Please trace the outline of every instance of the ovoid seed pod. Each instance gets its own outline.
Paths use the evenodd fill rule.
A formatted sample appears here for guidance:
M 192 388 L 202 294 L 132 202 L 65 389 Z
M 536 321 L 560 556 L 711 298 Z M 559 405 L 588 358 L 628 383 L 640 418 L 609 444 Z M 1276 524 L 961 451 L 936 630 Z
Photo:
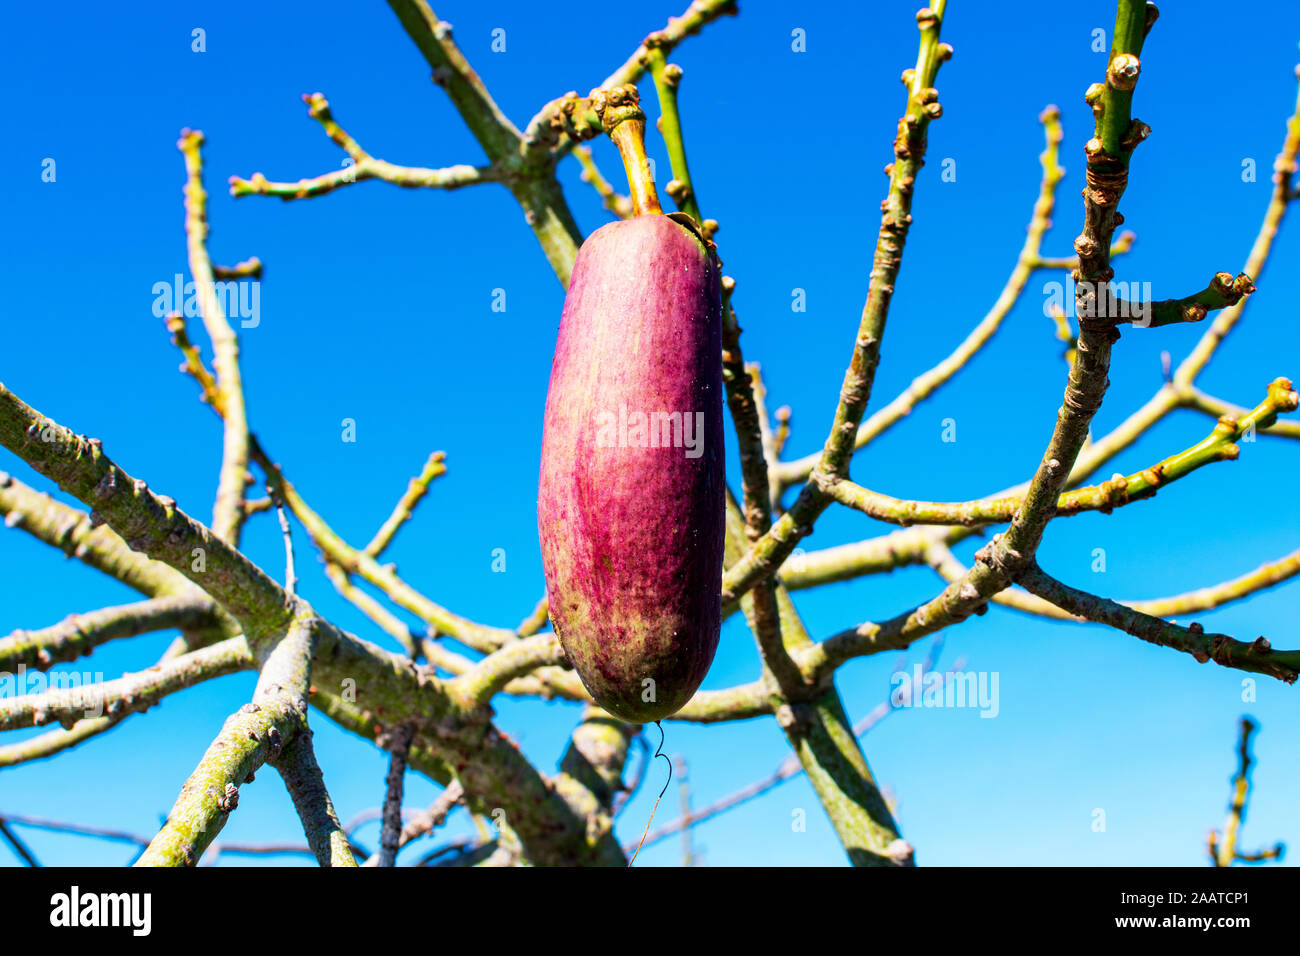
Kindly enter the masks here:
M 712 662 L 718 641 L 725 512 L 721 363 L 720 275 L 718 262 L 695 231 L 668 215 L 648 214 L 601 227 L 582 245 L 573 270 L 561 320 L 545 412 L 538 505 L 539 529 L 551 620 L 573 666 L 595 701 L 612 715 L 637 723 L 655 721 L 678 711 L 696 691 Z

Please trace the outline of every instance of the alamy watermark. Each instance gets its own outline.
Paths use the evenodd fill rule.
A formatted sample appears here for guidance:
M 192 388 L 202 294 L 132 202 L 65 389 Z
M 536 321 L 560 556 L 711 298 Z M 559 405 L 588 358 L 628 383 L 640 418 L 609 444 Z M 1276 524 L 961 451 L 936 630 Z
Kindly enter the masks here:
M 50 897 L 51 910 L 49 920 L 51 926 L 57 928 L 129 928 L 135 937 L 150 936 L 152 899 L 150 892 L 82 892 L 78 885 L 72 885 L 67 893 L 56 893 Z
M 103 672 L 87 673 L 75 671 L 62 671 L 48 672 L 30 669 L 24 664 L 19 664 L 16 673 L 0 670 L 0 698 L 7 698 L 41 694 L 51 691 L 63 691 L 71 694 L 73 709 L 81 709 L 86 718 L 102 716 L 104 709 L 104 697 L 94 686 L 104 682 Z
M 1148 327 L 1152 317 L 1151 282 L 1110 281 L 1105 283 L 1079 282 L 1069 275 L 1065 282 L 1049 281 L 1042 286 L 1045 294 L 1043 314 L 1050 318 L 1062 313 L 1066 317 L 1098 318 L 1130 320 L 1135 327 Z
M 695 459 L 703 454 L 704 412 L 628 411 L 627 404 L 621 404 L 618 412 L 602 411 L 595 415 L 597 447 L 683 448 L 686 458 Z
M 890 705 L 895 708 L 978 708 L 981 718 L 993 718 L 999 714 L 999 672 L 950 671 L 946 672 L 924 671 L 920 663 L 913 665 L 912 672 L 900 669 L 891 676 Z
M 238 280 L 219 280 L 213 282 L 213 291 L 218 304 L 229 319 L 240 319 L 241 328 L 256 328 L 260 323 L 260 281 L 255 279 Z M 173 282 L 161 281 L 154 283 L 151 290 L 154 296 L 153 314 L 160 318 L 170 314 L 181 314 L 188 318 L 200 317 L 202 313 L 197 285 L 194 281 L 185 282 L 182 274 L 175 274 Z

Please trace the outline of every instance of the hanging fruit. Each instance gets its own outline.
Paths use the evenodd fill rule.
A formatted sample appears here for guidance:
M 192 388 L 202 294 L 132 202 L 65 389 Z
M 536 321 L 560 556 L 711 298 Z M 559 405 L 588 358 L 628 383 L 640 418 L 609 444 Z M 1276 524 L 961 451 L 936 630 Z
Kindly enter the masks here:
M 551 620 L 571 662 L 596 703 L 615 716 L 639 724 L 675 713 L 692 697 L 708 670 L 718 644 L 724 528 L 724 461 L 722 412 L 720 270 L 711 247 L 689 216 L 661 212 L 644 145 L 644 119 L 633 86 L 593 93 L 591 103 L 620 151 L 631 187 L 634 217 L 598 228 L 579 249 L 562 314 L 545 411 L 538 504 L 539 529 Z

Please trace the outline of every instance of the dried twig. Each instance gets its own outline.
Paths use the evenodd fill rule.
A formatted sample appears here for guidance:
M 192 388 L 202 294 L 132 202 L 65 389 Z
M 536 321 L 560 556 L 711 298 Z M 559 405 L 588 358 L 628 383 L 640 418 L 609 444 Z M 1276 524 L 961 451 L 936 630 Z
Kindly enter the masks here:
M 410 723 L 399 723 L 388 732 L 388 744 L 390 751 L 390 764 L 386 784 L 386 794 L 383 809 L 380 845 L 376 865 L 380 867 L 394 867 L 402 829 L 402 803 L 408 754 L 414 730 Z
M 1242 716 L 1240 723 L 1240 739 L 1238 747 L 1238 769 L 1232 781 L 1232 796 L 1221 840 L 1218 831 L 1211 830 L 1208 839 L 1208 848 L 1212 863 L 1215 867 L 1229 867 L 1235 862 L 1254 864 L 1273 860 L 1280 862 L 1285 852 L 1285 844 L 1279 843 L 1270 849 L 1254 852 L 1243 852 L 1238 849 L 1239 830 L 1244 822 L 1250 787 L 1249 772 L 1253 762 L 1249 748 L 1251 735 L 1259 726 L 1248 717 Z

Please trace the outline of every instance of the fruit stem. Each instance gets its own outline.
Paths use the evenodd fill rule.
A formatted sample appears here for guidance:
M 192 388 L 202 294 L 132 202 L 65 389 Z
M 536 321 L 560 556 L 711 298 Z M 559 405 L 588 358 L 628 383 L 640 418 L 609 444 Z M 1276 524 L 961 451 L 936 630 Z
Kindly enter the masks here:
M 637 88 L 631 84 L 607 90 L 594 91 L 591 95 L 592 106 L 600 118 L 604 130 L 618 148 L 628 178 L 634 216 L 662 214 L 651 167 L 645 148 L 645 113 L 640 109 Z

